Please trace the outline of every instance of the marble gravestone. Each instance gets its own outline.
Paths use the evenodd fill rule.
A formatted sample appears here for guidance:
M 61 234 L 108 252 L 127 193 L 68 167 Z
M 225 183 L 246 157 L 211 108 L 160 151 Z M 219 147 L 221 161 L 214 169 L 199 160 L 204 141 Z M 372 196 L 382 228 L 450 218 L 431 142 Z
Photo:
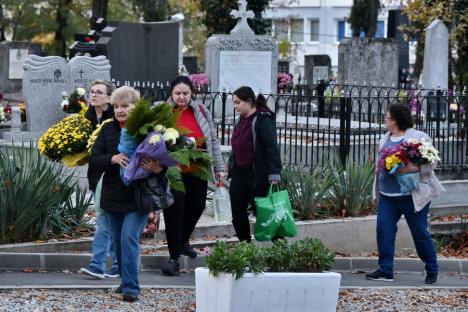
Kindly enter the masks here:
M 423 88 L 428 89 L 448 89 L 448 61 L 449 45 L 448 41 L 449 37 L 447 26 L 440 20 L 436 19 L 426 28 L 425 37 L 424 57 L 423 66 Z
M 69 90 L 73 90 L 79 87 L 87 89 L 92 82 L 98 79 L 111 81 L 110 72 L 111 67 L 109 60 L 107 60 L 105 56 L 98 56 L 93 58 L 84 56 L 76 56 L 69 61 L 68 65 L 70 69 L 70 86 Z
M 423 63 L 422 84 L 424 89 L 430 89 L 427 95 L 427 101 L 424 101 L 422 106 L 427 116 L 428 120 L 434 121 L 441 120 L 446 120 L 448 111 L 448 102 L 443 90 L 447 90 L 448 86 L 448 62 L 449 44 L 448 40 L 449 36 L 448 29 L 444 23 L 440 20 L 436 19 L 426 28 L 424 58 Z
M 253 18 L 253 11 L 246 11 L 247 1 L 238 1 L 239 5 L 239 10 L 234 10 L 230 13 L 233 17 L 239 19 L 237 24 L 232 30 L 229 35 L 221 34 L 215 34 L 208 39 L 205 46 L 205 60 L 206 72 L 209 77 L 211 90 L 234 90 L 239 87 L 245 85 L 250 86 L 256 92 L 261 92 L 265 94 L 276 93 L 277 83 L 278 59 L 278 50 L 277 45 L 273 37 L 264 35 L 256 35 L 247 23 L 247 18 Z
M 62 100 L 62 91 L 69 92 L 69 68 L 65 60 L 61 57 L 56 56 L 40 57 L 31 55 L 26 61 L 24 66 L 23 89 L 23 96 L 25 101 L 28 124 L 28 131 L 31 132 L 32 138 L 37 138 L 53 124 L 67 115 L 61 110 L 60 104 Z
M 305 67 L 304 69 L 305 73 L 305 78 L 308 85 L 317 84 L 317 82 L 321 80 L 328 81 L 330 77 L 331 73 L 331 60 L 330 56 L 326 55 L 305 55 L 305 63 L 304 61 Z
M 63 90 L 69 94 L 74 91 L 77 87 L 82 87 L 88 89 L 91 82 L 97 79 L 101 79 L 110 80 L 110 66 L 108 61 L 103 56 L 91 58 L 93 57 L 78 56 L 70 60 L 69 64 L 61 57 L 56 56 L 42 57 L 31 54 L 24 64 L 23 91 L 23 96 L 25 101 L 28 124 L 28 131 L 23 133 L 11 132 L 4 133 L 3 138 L 8 140 L 11 139 L 30 139 L 34 140 L 41 136 L 50 126 L 66 116 L 66 113 L 62 111 L 60 104 L 63 98 L 62 94 Z
M 392 40 L 378 40 L 370 38 L 353 38 L 340 41 L 338 52 L 338 81 L 342 84 L 373 85 L 383 87 L 398 87 L 398 77 L 399 55 L 398 45 Z

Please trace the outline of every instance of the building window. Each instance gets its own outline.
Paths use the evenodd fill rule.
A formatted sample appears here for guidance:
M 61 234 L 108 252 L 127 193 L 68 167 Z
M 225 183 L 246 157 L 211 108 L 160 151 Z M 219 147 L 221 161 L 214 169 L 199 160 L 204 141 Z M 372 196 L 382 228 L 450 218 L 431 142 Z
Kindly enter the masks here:
M 385 37 L 385 33 L 384 31 L 385 25 L 384 21 L 377 21 L 377 26 L 376 31 L 375 38 L 383 38 Z
M 274 32 L 276 39 L 276 40 L 280 41 L 287 40 L 288 38 L 288 31 L 289 25 L 287 20 L 274 20 L 273 22 L 274 28 Z
M 320 41 L 319 36 L 319 20 L 311 20 L 310 23 L 310 41 Z
M 303 42 L 304 40 L 304 20 L 300 19 L 292 19 L 290 24 L 291 26 L 291 42 Z
M 345 36 L 345 21 L 338 21 L 337 26 L 338 26 L 337 33 L 337 41 L 341 41 Z
M 351 25 L 348 23 L 342 20 L 338 20 L 340 21 L 337 21 L 337 41 L 340 41 L 345 38 L 348 38 L 352 37 L 352 32 Z

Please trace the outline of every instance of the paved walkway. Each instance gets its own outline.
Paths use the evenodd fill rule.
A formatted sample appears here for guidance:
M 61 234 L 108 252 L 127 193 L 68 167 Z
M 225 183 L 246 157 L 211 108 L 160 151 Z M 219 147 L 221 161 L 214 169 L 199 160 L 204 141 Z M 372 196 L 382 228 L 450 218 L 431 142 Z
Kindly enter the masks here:
M 89 288 L 110 288 L 117 287 L 120 282 L 120 278 L 107 278 L 103 280 L 99 280 L 84 274 L 69 271 L 59 272 L 33 272 L 29 273 L 13 271 L 0 271 L 0 289 L 29 288 L 64 288 L 68 289 Z M 440 275 L 438 283 L 431 286 L 424 284 L 424 275 L 419 273 L 407 273 L 395 274 L 395 282 L 386 282 L 370 281 L 366 280 L 363 273 L 356 274 L 348 273 L 342 273 L 341 288 L 447 288 L 468 289 L 468 275 L 446 274 Z M 140 283 L 143 288 L 195 288 L 195 276 L 193 271 L 179 274 L 181 276 L 171 277 L 161 275 L 159 271 L 145 271 L 140 274 Z

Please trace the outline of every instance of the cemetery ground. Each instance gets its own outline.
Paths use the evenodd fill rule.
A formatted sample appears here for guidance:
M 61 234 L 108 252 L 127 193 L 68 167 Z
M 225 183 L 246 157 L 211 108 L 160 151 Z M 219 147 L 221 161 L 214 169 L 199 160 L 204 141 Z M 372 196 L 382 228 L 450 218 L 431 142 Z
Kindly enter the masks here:
M 183 258 L 181 263 L 184 268 L 179 277 L 169 277 L 161 275 L 156 267 L 160 263 L 167 260 L 167 252 L 164 239 L 164 223 L 154 239 L 142 239 L 143 270 L 140 275 L 140 280 L 143 290 L 139 301 L 132 304 L 123 301 L 114 291 L 120 280 L 109 278 L 98 280 L 77 272 L 78 268 L 89 261 L 89 250 L 92 237 L 53 239 L 46 242 L 42 241 L 2 246 L 17 246 L 18 254 L 34 250 L 34 245 L 43 250 L 43 255 L 47 254 L 46 247 L 52 248 L 61 244 L 71 245 L 66 252 L 63 246 L 54 248 L 63 251 L 55 254 L 56 268 L 64 262 L 61 270 L 29 268 L 4 270 L 0 271 L 0 310 L 10 311 L 195 311 L 195 280 L 193 271 L 194 267 L 203 265 L 203 248 L 221 238 L 233 242 L 237 241 L 229 229 L 227 224 L 215 225 L 212 218 L 204 215 L 195 234 L 195 239 L 191 242 L 200 253 L 196 259 Z M 364 273 L 376 265 L 376 256 L 374 252 L 354 254 L 338 254 L 336 263 L 342 263 L 349 258 L 357 264 L 352 270 L 339 270 L 342 275 L 337 311 L 465 311 L 468 303 L 468 277 L 464 274 L 450 270 L 441 273 L 438 284 L 428 287 L 423 283 L 424 273 L 412 271 L 420 261 L 412 251 L 399 251 L 396 256 L 396 266 L 401 266 L 394 283 L 369 281 L 365 280 Z M 461 260 L 460 265 L 467 266 L 467 232 L 453 236 L 452 240 L 444 242 L 440 247 L 438 255 L 441 264 L 446 268 L 448 261 Z M 0 263 L 3 268 L 8 261 L 0 248 Z M 17 257 L 18 262 L 28 261 Z M 149 267 L 148 262 L 153 263 L 153 268 Z M 229 235 L 221 235 L 222 231 Z M 211 224 L 212 230 L 207 226 Z

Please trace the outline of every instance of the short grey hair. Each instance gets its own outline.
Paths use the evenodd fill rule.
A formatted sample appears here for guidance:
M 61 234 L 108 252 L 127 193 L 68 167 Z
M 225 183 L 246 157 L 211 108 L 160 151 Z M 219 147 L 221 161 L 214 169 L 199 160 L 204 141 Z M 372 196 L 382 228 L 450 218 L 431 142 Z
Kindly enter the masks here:
M 94 80 L 90 85 L 89 89 L 95 85 L 105 85 L 106 89 L 106 92 L 109 97 L 115 89 L 116 88 L 114 84 L 111 82 L 107 80 Z
M 123 86 L 118 88 L 112 93 L 110 100 L 110 103 L 113 104 L 117 101 L 119 101 L 123 102 L 127 104 L 136 104 L 140 99 L 140 92 L 131 87 L 127 86 Z

